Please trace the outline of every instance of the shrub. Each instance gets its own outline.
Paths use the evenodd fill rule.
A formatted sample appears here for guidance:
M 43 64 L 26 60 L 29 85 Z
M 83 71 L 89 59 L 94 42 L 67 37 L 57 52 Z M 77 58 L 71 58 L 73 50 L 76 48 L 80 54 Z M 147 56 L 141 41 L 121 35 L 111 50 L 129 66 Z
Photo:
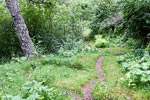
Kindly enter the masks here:
M 136 87 L 150 86 L 150 62 L 149 64 L 150 60 L 150 57 L 148 52 L 146 50 L 142 57 L 141 53 L 140 55 L 137 53 L 140 53 L 139 50 L 134 50 L 136 51 L 126 54 L 120 58 L 119 63 L 121 63 L 121 70 L 125 73 L 125 77 L 123 78 L 122 79 L 123 83 L 129 87 L 135 88 Z
M 65 96 L 58 91 L 53 87 L 51 88 L 46 87 L 48 86 L 44 86 L 42 82 L 32 81 L 33 82 L 29 82 L 31 81 L 27 82 L 24 84 L 21 92 L 20 95 L 15 96 L 9 95 L 6 96 L 10 99 L 8 100 L 55 100 L 70 99 L 66 97 L 68 96 Z
M 131 38 L 142 40 L 146 45 L 146 42 L 148 42 L 150 30 L 150 1 L 148 0 L 121 0 L 121 4 L 120 4 L 123 11 L 124 19 L 124 27 L 128 38 L 129 37 L 133 37 Z
M 95 38 L 96 38 L 95 45 L 96 48 L 103 48 L 107 46 L 108 46 L 108 42 L 104 39 L 103 40 L 102 35 L 96 35 Z
M 90 37 L 93 38 L 94 38 L 95 35 L 100 34 L 101 34 L 102 31 L 105 31 L 106 34 L 105 28 L 104 30 L 102 27 L 108 24 L 104 24 L 108 22 L 104 21 L 106 20 L 114 15 L 117 9 L 116 10 L 117 7 L 114 1 L 115 0 L 100 0 L 97 7 L 96 7 L 95 11 L 95 15 L 92 21 L 91 26 L 92 31 Z
M 122 36 L 111 35 L 109 36 L 104 37 L 106 38 L 108 42 L 110 47 L 125 47 L 126 45 L 126 43 L 124 41 L 123 43 Z
M 83 39 L 87 41 L 90 40 L 91 29 L 87 28 L 85 28 L 82 34 Z
M 84 43 L 83 40 L 79 39 L 80 40 L 69 40 L 63 43 L 65 44 L 59 49 L 57 53 L 58 53 L 58 55 L 66 57 L 69 57 L 81 52 L 82 51 L 84 47 Z

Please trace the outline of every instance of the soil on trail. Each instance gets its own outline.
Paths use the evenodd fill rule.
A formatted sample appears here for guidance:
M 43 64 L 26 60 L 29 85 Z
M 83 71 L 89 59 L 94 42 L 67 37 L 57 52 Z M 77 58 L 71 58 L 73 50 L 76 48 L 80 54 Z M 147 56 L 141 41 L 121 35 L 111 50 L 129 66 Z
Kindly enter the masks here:
M 103 78 L 99 76 L 96 80 L 91 80 L 90 82 L 86 84 L 82 87 L 83 97 L 84 98 L 81 98 L 78 96 L 74 94 L 72 94 L 72 97 L 76 98 L 74 99 L 77 100 L 94 100 L 92 96 L 92 90 L 95 84 L 95 81 L 98 82 L 98 81 L 103 82 L 104 82 L 104 79 Z M 104 57 L 105 56 L 101 56 L 101 58 L 100 56 L 96 64 L 96 70 L 100 75 L 102 72 L 102 67 L 101 69 L 102 60 Z
M 81 98 L 76 94 L 71 93 L 71 96 L 76 100 L 94 100 L 92 96 L 92 90 L 95 84 L 95 82 L 103 82 L 104 84 L 104 79 L 101 75 L 102 73 L 102 66 L 101 68 L 103 58 L 106 56 L 110 56 L 111 55 L 102 55 L 104 56 L 100 56 L 97 61 L 96 66 L 96 71 L 100 74 L 98 78 L 94 80 L 92 80 L 88 83 L 84 85 L 81 89 L 83 93 L 83 97 Z M 118 52 L 118 54 L 112 55 L 111 56 L 119 56 L 125 54 L 125 52 L 120 50 L 115 49 L 111 49 L 113 50 L 117 52 Z

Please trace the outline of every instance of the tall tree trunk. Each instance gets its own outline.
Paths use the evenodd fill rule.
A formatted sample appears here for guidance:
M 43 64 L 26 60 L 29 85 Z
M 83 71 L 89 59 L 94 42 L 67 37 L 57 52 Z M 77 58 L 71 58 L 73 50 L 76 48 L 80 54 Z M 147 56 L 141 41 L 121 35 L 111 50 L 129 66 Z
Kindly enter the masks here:
M 27 27 L 21 14 L 18 6 L 18 0 L 5 0 L 7 6 L 11 14 L 13 22 L 14 22 L 15 27 L 18 38 L 22 49 L 25 56 L 28 56 L 34 53 L 36 50 L 32 41 L 29 35 L 29 33 Z

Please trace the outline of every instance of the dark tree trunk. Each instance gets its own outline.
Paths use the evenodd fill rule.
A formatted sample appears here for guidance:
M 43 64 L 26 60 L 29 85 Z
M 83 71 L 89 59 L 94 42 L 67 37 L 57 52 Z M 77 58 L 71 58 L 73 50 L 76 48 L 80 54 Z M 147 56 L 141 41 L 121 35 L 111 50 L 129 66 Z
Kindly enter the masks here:
M 18 6 L 18 0 L 5 0 L 7 6 L 11 14 L 13 22 L 14 22 L 15 27 L 17 35 L 18 36 L 21 47 L 25 56 L 28 56 L 34 53 L 36 50 L 32 41 L 29 35 L 29 33 L 27 27 L 21 14 Z

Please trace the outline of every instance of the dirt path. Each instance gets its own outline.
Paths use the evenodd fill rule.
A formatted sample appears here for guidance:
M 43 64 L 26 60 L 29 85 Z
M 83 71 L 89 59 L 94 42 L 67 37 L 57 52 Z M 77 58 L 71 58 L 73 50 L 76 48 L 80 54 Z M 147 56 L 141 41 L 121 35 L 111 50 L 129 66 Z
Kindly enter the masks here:
M 111 55 L 104 55 L 99 57 L 96 64 L 96 71 L 100 74 L 98 78 L 94 80 L 92 80 L 88 83 L 84 85 L 81 89 L 83 93 L 83 97 L 81 98 L 76 94 L 72 94 L 71 92 L 71 96 L 76 100 L 94 100 L 92 96 L 92 90 L 95 84 L 95 82 L 104 82 L 104 78 L 102 76 L 101 78 L 102 70 L 102 66 L 101 68 L 103 58 L 106 56 L 119 56 L 125 54 L 125 52 L 119 50 L 113 49 L 114 50 L 119 54 Z
M 100 82 L 104 82 L 104 79 L 100 76 L 95 80 L 91 80 L 91 81 L 83 86 L 82 89 L 83 94 L 83 98 L 81 98 L 75 94 L 71 94 L 74 99 L 77 100 L 94 100 L 92 96 L 92 90 L 95 84 L 95 81 L 97 82 L 100 81 Z M 102 67 L 101 69 L 102 59 L 105 57 L 103 56 L 102 56 L 98 58 L 96 65 L 96 70 L 100 75 L 102 73 Z

